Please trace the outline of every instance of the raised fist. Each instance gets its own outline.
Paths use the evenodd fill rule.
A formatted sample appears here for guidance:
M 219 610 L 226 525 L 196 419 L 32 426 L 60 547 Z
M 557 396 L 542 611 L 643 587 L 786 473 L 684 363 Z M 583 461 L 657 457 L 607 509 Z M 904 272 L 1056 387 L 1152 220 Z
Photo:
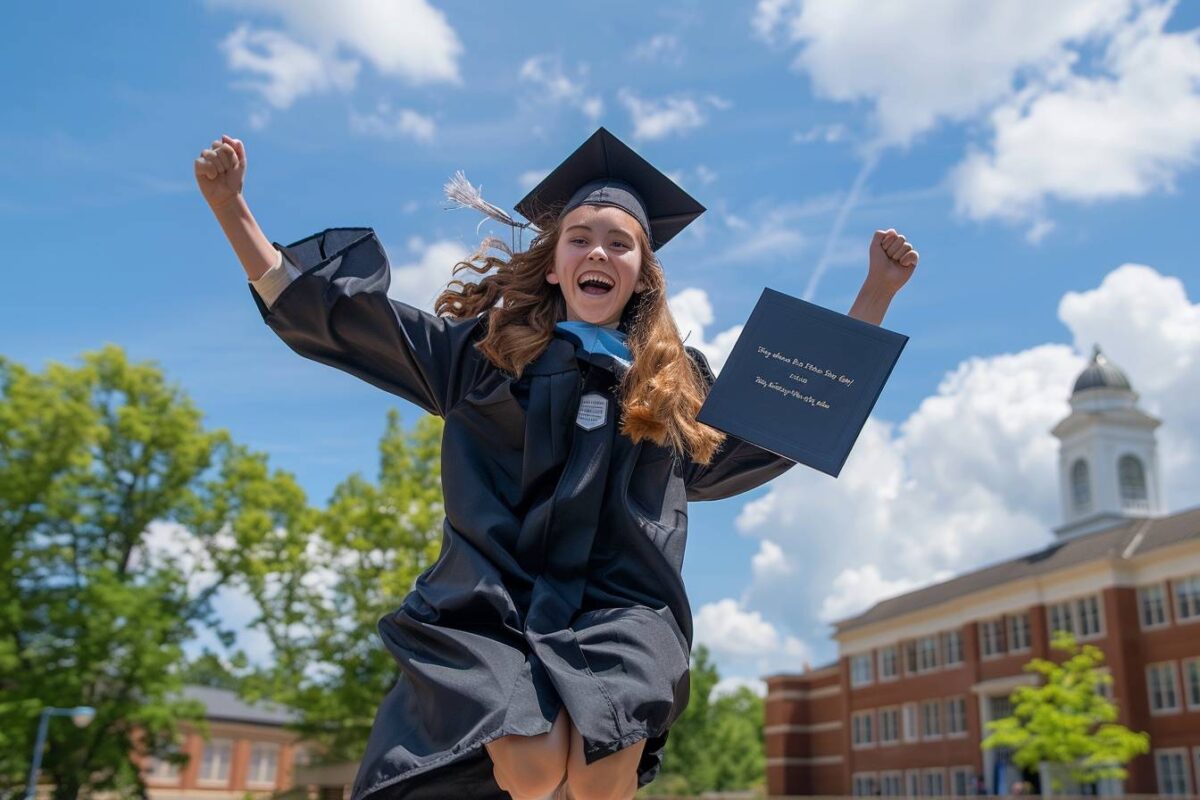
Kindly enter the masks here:
M 220 140 L 214 140 L 210 148 L 204 149 L 194 163 L 196 181 L 202 194 L 209 205 L 214 210 L 229 203 L 241 194 L 246 170 L 246 156 L 244 144 L 240 140 L 224 135 Z

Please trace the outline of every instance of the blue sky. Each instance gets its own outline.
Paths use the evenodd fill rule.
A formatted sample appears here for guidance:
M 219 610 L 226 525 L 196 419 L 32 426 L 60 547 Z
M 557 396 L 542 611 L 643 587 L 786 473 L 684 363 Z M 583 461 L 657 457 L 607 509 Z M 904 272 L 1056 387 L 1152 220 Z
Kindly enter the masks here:
M 922 262 L 883 323 L 911 338 L 840 478 L 800 468 L 747 497 L 693 506 L 685 570 L 700 639 L 714 648 L 724 673 L 744 681 L 833 657 L 827 624 L 893 592 L 1040 546 L 1059 520 L 1053 423 L 1067 412 L 1066 395 L 1094 340 L 1128 373 L 1146 408 L 1165 419 L 1159 437 L 1170 511 L 1200 503 L 1200 417 L 1186 399 L 1200 389 L 1200 275 L 1193 238 L 1200 186 L 1200 10 L 1197 5 L 1128 0 L 990 3 L 763 0 L 758 3 L 548 3 L 316 2 L 224 0 L 149 4 L 25 4 L 6 18 L 0 212 L 9 235 L 8 290 L 0 301 L 0 352 L 37 370 L 115 341 L 137 360 L 152 359 L 221 427 L 295 474 L 317 504 L 351 471 L 373 475 L 386 410 L 397 405 L 411 424 L 418 410 L 355 379 L 294 355 L 261 323 L 239 265 L 195 187 L 191 160 L 222 132 L 244 139 L 248 153 L 247 200 L 269 238 L 285 244 L 328 226 L 372 226 L 380 233 L 394 266 L 393 296 L 423 306 L 456 260 L 496 227 L 465 210 L 446 211 L 441 186 L 459 168 L 495 203 L 505 208 L 602 124 L 692 191 L 709 212 L 661 252 L 680 326 L 720 364 L 764 285 L 845 312 L 865 276 L 867 245 L 875 228 L 897 227 L 916 244 Z

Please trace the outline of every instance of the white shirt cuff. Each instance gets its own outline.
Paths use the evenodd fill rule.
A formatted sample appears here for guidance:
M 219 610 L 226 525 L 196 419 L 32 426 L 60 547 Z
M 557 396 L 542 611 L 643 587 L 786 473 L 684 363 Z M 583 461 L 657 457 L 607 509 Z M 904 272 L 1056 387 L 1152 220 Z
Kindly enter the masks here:
M 277 250 L 279 260 L 258 279 L 248 281 L 269 309 L 277 298 L 290 283 L 302 274 L 285 256 L 282 250 Z

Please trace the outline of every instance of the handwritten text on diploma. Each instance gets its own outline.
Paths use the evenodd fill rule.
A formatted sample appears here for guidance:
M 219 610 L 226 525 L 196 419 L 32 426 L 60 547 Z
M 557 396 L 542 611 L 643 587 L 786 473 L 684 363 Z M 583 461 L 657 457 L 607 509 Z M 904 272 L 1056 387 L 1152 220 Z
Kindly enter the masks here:
M 788 375 L 789 380 L 801 385 L 808 384 L 810 378 L 824 378 L 839 386 L 848 387 L 852 385 L 855 379 L 822 367 L 806 360 L 758 346 L 757 353 L 767 359 L 782 362 L 797 369 Z M 827 401 L 794 387 L 778 383 L 756 375 L 755 383 L 766 390 L 778 392 L 785 396 L 793 398 L 817 408 L 827 409 L 832 408 Z

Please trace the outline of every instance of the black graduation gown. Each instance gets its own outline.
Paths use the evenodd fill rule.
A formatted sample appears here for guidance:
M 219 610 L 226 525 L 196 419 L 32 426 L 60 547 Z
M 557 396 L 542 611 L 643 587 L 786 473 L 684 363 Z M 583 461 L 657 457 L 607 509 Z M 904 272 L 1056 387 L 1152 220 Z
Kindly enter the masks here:
M 712 463 L 702 467 L 649 442 L 635 444 L 617 431 L 615 385 L 621 367 L 609 358 L 592 356 L 560 336 L 517 379 L 495 367 L 475 347 L 487 319 L 454 320 L 437 317 L 387 297 L 391 271 L 382 246 L 370 228 L 332 228 L 280 249 L 302 272 L 269 307 L 250 289 L 265 322 L 289 347 L 307 358 L 338 368 L 443 417 L 442 478 L 446 513 L 440 554 L 397 608 L 380 619 L 378 632 L 399 666 L 400 678 L 380 704 L 351 798 L 507 798 L 494 781 L 484 743 L 508 734 L 533 735 L 547 732 L 563 704 L 583 738 L 587 764 L 647 738 L 638 770 L 640 787 L 656 777 L 669 728 L 688 704 L 692 618 L 681 574 L 687 530 L 687 501 L 723 498 L 760 486 L 795 463 L 731 437 Z M 581 395 L 597 393 L 608 403 L 604 423 L 589 431 L 575 423 Z M 713 376 L 700 352 L 688 349 L 711 383 Z

